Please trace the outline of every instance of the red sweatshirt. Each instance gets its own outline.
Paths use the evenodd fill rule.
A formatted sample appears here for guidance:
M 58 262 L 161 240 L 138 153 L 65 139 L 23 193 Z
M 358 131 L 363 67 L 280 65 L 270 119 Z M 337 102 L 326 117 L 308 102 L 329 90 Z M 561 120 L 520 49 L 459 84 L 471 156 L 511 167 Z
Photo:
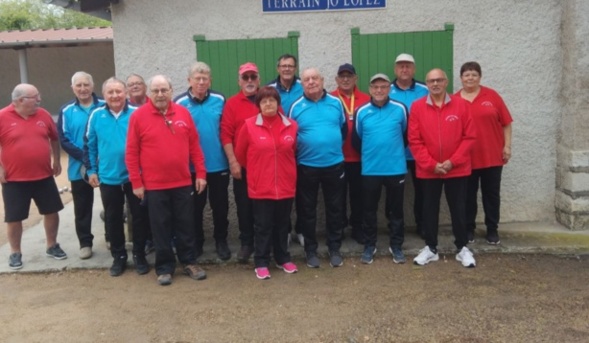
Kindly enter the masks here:
M 296 161 L 295 157 L 297 130 L 298 126 L 295 122 L 281 115 L 271 118 L 266 118 L 260 114 L 247 120 L 246 120 L 239 133 L 235 153 L 238 162 L 247 169 L 248 196 L 253 199 L 269 199 L 276 200 L 294 198 L 296 186 Z
M 221 121 L 221 133 L 220 135 L 222 146 L 232 143 L 234 150 L 236 147 L 237 135 L 245 120 L 258 114 L 259 110 L 255 104 L 245 96 L 241 90 L 237 94 L 228 99 L 223 109 Z
M 150 100 L 134 112 L 130 119 L 125 159 L 133 189 L 143 187 L 147 190 L 159 190 L 168 189 L 191 185 L 192 181 L 189 166 L 189 160 L 195 165 L 197 178 L 206 179 L 206 172 L 203 154 L 199 142 L 198 134 L 190 114 L 187 109 L 170 101 L 167 113 L 163 116 Z
M 343 103 L 346 114 L 348 125 L 347 135 L 343 145 L 344 161 L 347 162 L 360 162 L 360 155 L 357 150 L 352 147 L 351 140 L 353 129 L 354 114 L 357 108 L 369 102 L 371 98 L 368 94 L 362 92 L 355 86 L 353 94 L 354 101 L 352 107 L 352 97 L 348 97 L 342 94 L 340 95 L 339 89 L 332 91 L 331 94 L 339 98 Z
M 460 96 L 447 95 L 441 107 L 435 106 L 429 95 L 413 102 L 410 112 L 408 134 L 409 145 L 416 162 L 416 174 L 418 178 L 448 178 L 466 176 L 471 175 L 471 158 L 470 154 L 476 138 L 476 130 L 472 120 L 468 104 Z M 454 167 L 445 175 L 433 173 L 436 165 L 445 161 L 449 159 Z

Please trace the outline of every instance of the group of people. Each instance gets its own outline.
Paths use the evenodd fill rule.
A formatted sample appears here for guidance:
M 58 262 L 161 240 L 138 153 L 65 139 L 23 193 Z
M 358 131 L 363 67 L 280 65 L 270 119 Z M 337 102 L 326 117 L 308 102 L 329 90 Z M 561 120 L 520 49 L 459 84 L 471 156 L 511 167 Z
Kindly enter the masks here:
M 479 182 L 481 186 L 488 244 L 499 244 L 500 172 L 511 156 L 511 116 L 501 97 L 491 89 L 480 85 L 481 69 L 477 62 L 464 63 L 460 71 L 463 88 L 455 94 L 447 94 L 448 76 L 438 68 L 427 73 L 425 84 L 415 81 L 415 59 L 405 52 L 394 60 L 394 81 L 381 72 L 369 78 L 369 95 L 358 90 L 355 66 L 347 63 L 339 66 L 335 80 L 338 88 L 329 93 L 324 89 L 324 78 L 317 68 L 305 68 L 297 78 L 297 57 L 287 54 L 277 58 L 277 78 L 263 87 L 257 65 L 249 62 L 238 67 L 239 92 L 228 99 L 211 89 L 212 71 L 204 62 L 196 62 L 188 69 L 188 90 L 173 98 L 172 82 L 164 75 L 155 75 L 147 82 L 134 73 L 125 81 L 110 77 L 102 86 L 102 100 L 94 93 L 92 75 L 79 71 L 71 78 L 75 99 L 61 108 L 57 126 L 39 105 L 41 97 L 34 85 L 18 84 L 12 95 L 12 104 L 0 111 L 0 142 L 2 161 L 0 171 L 11 252 L 8 265 L 14 270 L 22 267 L 20 239 L 32 198 L 45 218 L 48 256 L 61 259 L 68 257 L 56 241 L 59 218 L 57 212 L 63 208 L 53 176 L 60 174 L 59 145 L 69 154 L 68 176 L 72 184 L 76 231 L 82 259 L 91 258 L 93 237 L 91 230 L 93 189 L 99 187 L 104 208 L 105 232 L 113 260 L 109 275 L 118 276 L 125 272 L 128 256 L 125 248 L 124 207 L 127 202 L 131 216 L 133 242 L 132 255 L 137 274 L 148 274 L 145 243 L 153 240 L 158 284 L 171 285 L 177 258 L 186 274 L 196 280 L 206 279 L 206 272 L 196 263 L 204 244 L 203 212 L 208 199 L 212 212 L 216 253 L 222 261 L 232 257 L 228 244 L 228 185 L 232 176 L 241 247 L 236 260 L 246 264 L 253 253 L 256 278 L 269 280 L 271 255 L 278 268 L 289 274 L 299 271 L 288 252 L 291 236 L 304 247 L 307 267 L 318 268 L 317 211 L 318 189 L 322 189 L 325 206 L 326 243 L 332 268 L 344 265 L 340 251 L 345 227 L 351 226 L 351 237 L 364 247 L 360 261 L 370 265 L 376 252 L 378 203 L 384 185 L 389 234 L 389 250 L 395 263 L 406 263 L 403 247 L 405 228 L 403 215 L 404 185 L 408 169 L 412 175 L 415 197 L 413 206 L 417 231 L 427 244 L 413 260 L 419 266 L 437 260 L 438 215 L 442 187 L 449 205 L 458 260 L 467 268 L 477 264 L 466 244 L 474 242 Z M 296 212 L 294 231 L 290 220 L 293 204 Z

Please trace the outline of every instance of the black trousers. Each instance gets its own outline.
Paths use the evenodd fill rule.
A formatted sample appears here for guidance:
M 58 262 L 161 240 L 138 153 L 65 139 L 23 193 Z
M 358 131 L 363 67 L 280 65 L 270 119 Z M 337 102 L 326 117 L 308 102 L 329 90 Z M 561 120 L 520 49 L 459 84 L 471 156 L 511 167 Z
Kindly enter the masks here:
M 114 185 L 100 184 L 101 197 L 103 206 L 105 213 L 105 227 L 110 237 L 111 249 L 111 254 L 114 258 L 127 257 L 127 252 L 125 248 L 124 219 L 125 198 L 126 198 L 130 211 L 132 219 L 133 255 L 140 256 L 145 256 L 145 251 L 144 249 L 147 232 L 146 219 L 143 214 L 144 212 L 141 207 L 140 203 L 140 199 L 133 194 L 131 183 L 128 182 L 122 185 Z
M 424 192 L 423 223 L 426 244 L 433 250 L 437 249 L 438 241 L 438 234 L 439 212 L 441 193 L 443 187 L 450 212 L 452 224 L 452 229 L 455 239 L 454 244 L 458 250 L 467 245 L 466 215 L 465 211 L 467 182 L 468 176 L 443 179 L 422 179 L 423 190 Z
M 73 199 L 74 207 L 75 226 L 76 232 L 79 242 L 80 248 L 93 246 L 93 239 L 94 237 L 91 231 L 92 216 L 94 196 L 94 189 L 87 183 L 83 180 L 78 180 L 74 181 L 71 181 L 71 191 Z M 109 240 L 107 233 L 106 235 L 107 241 Z
M 168 274 L 173 274 L 176 266 L 176 260 L 171 243 L 175 236 L 176 253 L 178 260 L 184 265 L 196 263 L 195 254 L 194 209 L 193 198 L 193 193 L 194 189 L 192 185 L 164 190 L 154 190 L 146 191 L 147 201 L 156 255 L 155 267 L 157 275 Z
M 252 199 L 253 206 L 254 226 L 254 261 L 255 267 L 268 267 L 270 262 L 270 253 L 272 248 L 275 261 L 280 265 L 291 261 L 291 257 L 288 249 L 288 237 L 290 226 L 290 215 L 293 202 L 293 198 L 276 200 L 264 199 Z
M 246 170 L 243 167 L 241 171 L 242 177 L 241 179 L 233 179 L 233 189 L 237 212 L 238 222 L 240 233 L 239 237 L 242 246 L 248 246 L 253 247 L 254 243 L 254 230 L 253 213 L 252 202 L 248 195 L 247 186 Z
M 416 168 L 414 160 L 407 160 L 407 167 L 410 172 L 412 179 L 414 193 L 414 197 L 413 212 L 416 225 L 416 232 L 419 233 L 423 232 L 422 225 L 423 219 L 423 193 L 422 180 L 416 177 Z
M 326 243 L 330 251 L 339 251 L 341 245 L 343 230 L 342 224 L 343 186 L 345 182 L 345 172 L 343 162 L 330 167 L 318 168 L 301 165 L 297 166 L 297 206 L 300 216 L 299 221 L 304 234 L 306 252 L 316 252 L 318 245 L 316 235 L 317 213 L 317 201 L 319 186 L 322 188 L 325 206 L 326 216 L 326 230 L 327 238 Z
M 206 178 L 207 182 L 207 186 L 201 194 L 194 192 L 195 216 L 195 223 L 196 245 L 202 247 L 205 240 L 204 236 L 203 219 L 203 213 L 208 199 L 212 211 L 214 231 L 213 236 L 216 241 L 226 241 L 228 234 L 228 208 L 229 210 L 228 198 L 229 172 L 227 170 L 219 172 L 207 173 Z M 192 177 L 194 185 L 195 173 Z
M 343 220 L 344 228 L 350 225 L 352 228 L 352 232 L 356 232 L 360 233 L 362 230 L 362 222 L 363 200 L 361 166 L 361 162 L 344 162 L 345 173 L 344 194 L 342 198 L 343 200 Z M 347 200 L 349 196 L 350 212 L 350 216 L 347 215 Z
M 405 175 L 397 175 L 393 176 L 362 176 L 363 200 L 364 207 L 363 216 L 363 230 L 365 242 L 365 246 L 375 247 L 377 240 L 377 218 L 378 204 L 380 199 L 382 187 L 384 186 L 387 200 L 385 211 L 388 213 L 389 245 L 395 248 L 401 248 L 404 241 L 404 216 L 403 209 L 404 191 Z
M 471 174 L 468 179 L 467 191 L 466 210 L 467 230 L 474 231 L 476 227 L 477 205 L 477 195 L 479 187 L 479 181 L 481 190 L 483 207 L 485 216 L 484 220 L 487 232 L 497 230 L 500 217 L 500 190 L 502 170 L 502 166 L 493 167 L 477 169 L 473 169 Z

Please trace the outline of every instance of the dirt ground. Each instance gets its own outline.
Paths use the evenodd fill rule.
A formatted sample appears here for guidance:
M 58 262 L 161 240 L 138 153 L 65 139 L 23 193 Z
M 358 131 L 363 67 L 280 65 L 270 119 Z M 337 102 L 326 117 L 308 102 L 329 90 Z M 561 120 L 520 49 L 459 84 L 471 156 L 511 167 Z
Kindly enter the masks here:
M 251 267 L 233 264 L 205 266 L 209 276 L 207 280 L 195 281 L 177 273 L 171 286 L 157 286 L 153 272 L 141 277 L 130 270 L 120 277 L 112 279 L 105 270 L 33 274 L 6 274 L 0 276 L 0 340 L 4 342 L 41 342 L 52 341 L 75 342 L 587 342 L 589 338 L 589 260 L 583 257 L 562 257 L 542 255 L 489 255 L 479 255 L 476 269 L 464 269 L 450 255 L 425 267 L 393 264 L 390 258 L 380 257 L 371 265 L 360 265 L 358 258 L 347 258 L 342 268 L 309 269 L 298 260 L 301 271 L 291 276 L 272 268 L 272 280 L 259 281 L 255 277 Z

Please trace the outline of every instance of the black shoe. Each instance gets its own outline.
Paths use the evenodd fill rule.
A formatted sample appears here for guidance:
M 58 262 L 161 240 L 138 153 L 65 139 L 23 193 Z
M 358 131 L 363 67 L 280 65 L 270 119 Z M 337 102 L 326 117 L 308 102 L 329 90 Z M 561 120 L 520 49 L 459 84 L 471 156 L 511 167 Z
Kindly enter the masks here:
M 334 251 L 329 251 L 330 261 L 331 268 L 332 267 L 339 267 L 343 265 L 343 259 L 341 254 L 339 251 L 333 250 Z
M 10 255 L 9 260 L 9 268 L 13 270 L 18 270 L 22 268 L 23 267 L 22 260 L 22 254 L 20 253 L 14 253 Z
M 488 230 L 487 233 L 486 240 L 487 238 L 487 243 L 491 245 L 499 245 L 501 242 L 497 230 Z
M 126 268 L 127 261 L 127 257 L 125 256 L 122 256 L 114 258 L 113 263 L 110 269 L 110 276 L 116 277 L 122 275 Z
M 136 272 L 140 275 L 148 274 L 149 270 L 149 265 L 145 257 L 146 256 L 141 256 L 133 255 L 133 260 L 135 267 Z
M 351 234 L 351 238 L 361 245 L 364 245 L 365 242 L 364 237 L 362 232 L 360 231 L 353 230 Z
M 229 248 L 226 240 L 221 240 L 216 242 L 216 251 L 218 256 L 221 260 L 226 261 L 230 259 L 231 257 L 231 252 Z
M 319 268 L 320 264 L 319 258 L 317 256 L 316 252 L 315 252 L 310 251 L 306 252 L 306 258 L 307 266 L 311 268 Z
M 238 262 L 244 264 L 248 263 L 249 258 L 253 253 L 253 247 L 251 246 L 241 246 L 241 248 L 237 255 Z

